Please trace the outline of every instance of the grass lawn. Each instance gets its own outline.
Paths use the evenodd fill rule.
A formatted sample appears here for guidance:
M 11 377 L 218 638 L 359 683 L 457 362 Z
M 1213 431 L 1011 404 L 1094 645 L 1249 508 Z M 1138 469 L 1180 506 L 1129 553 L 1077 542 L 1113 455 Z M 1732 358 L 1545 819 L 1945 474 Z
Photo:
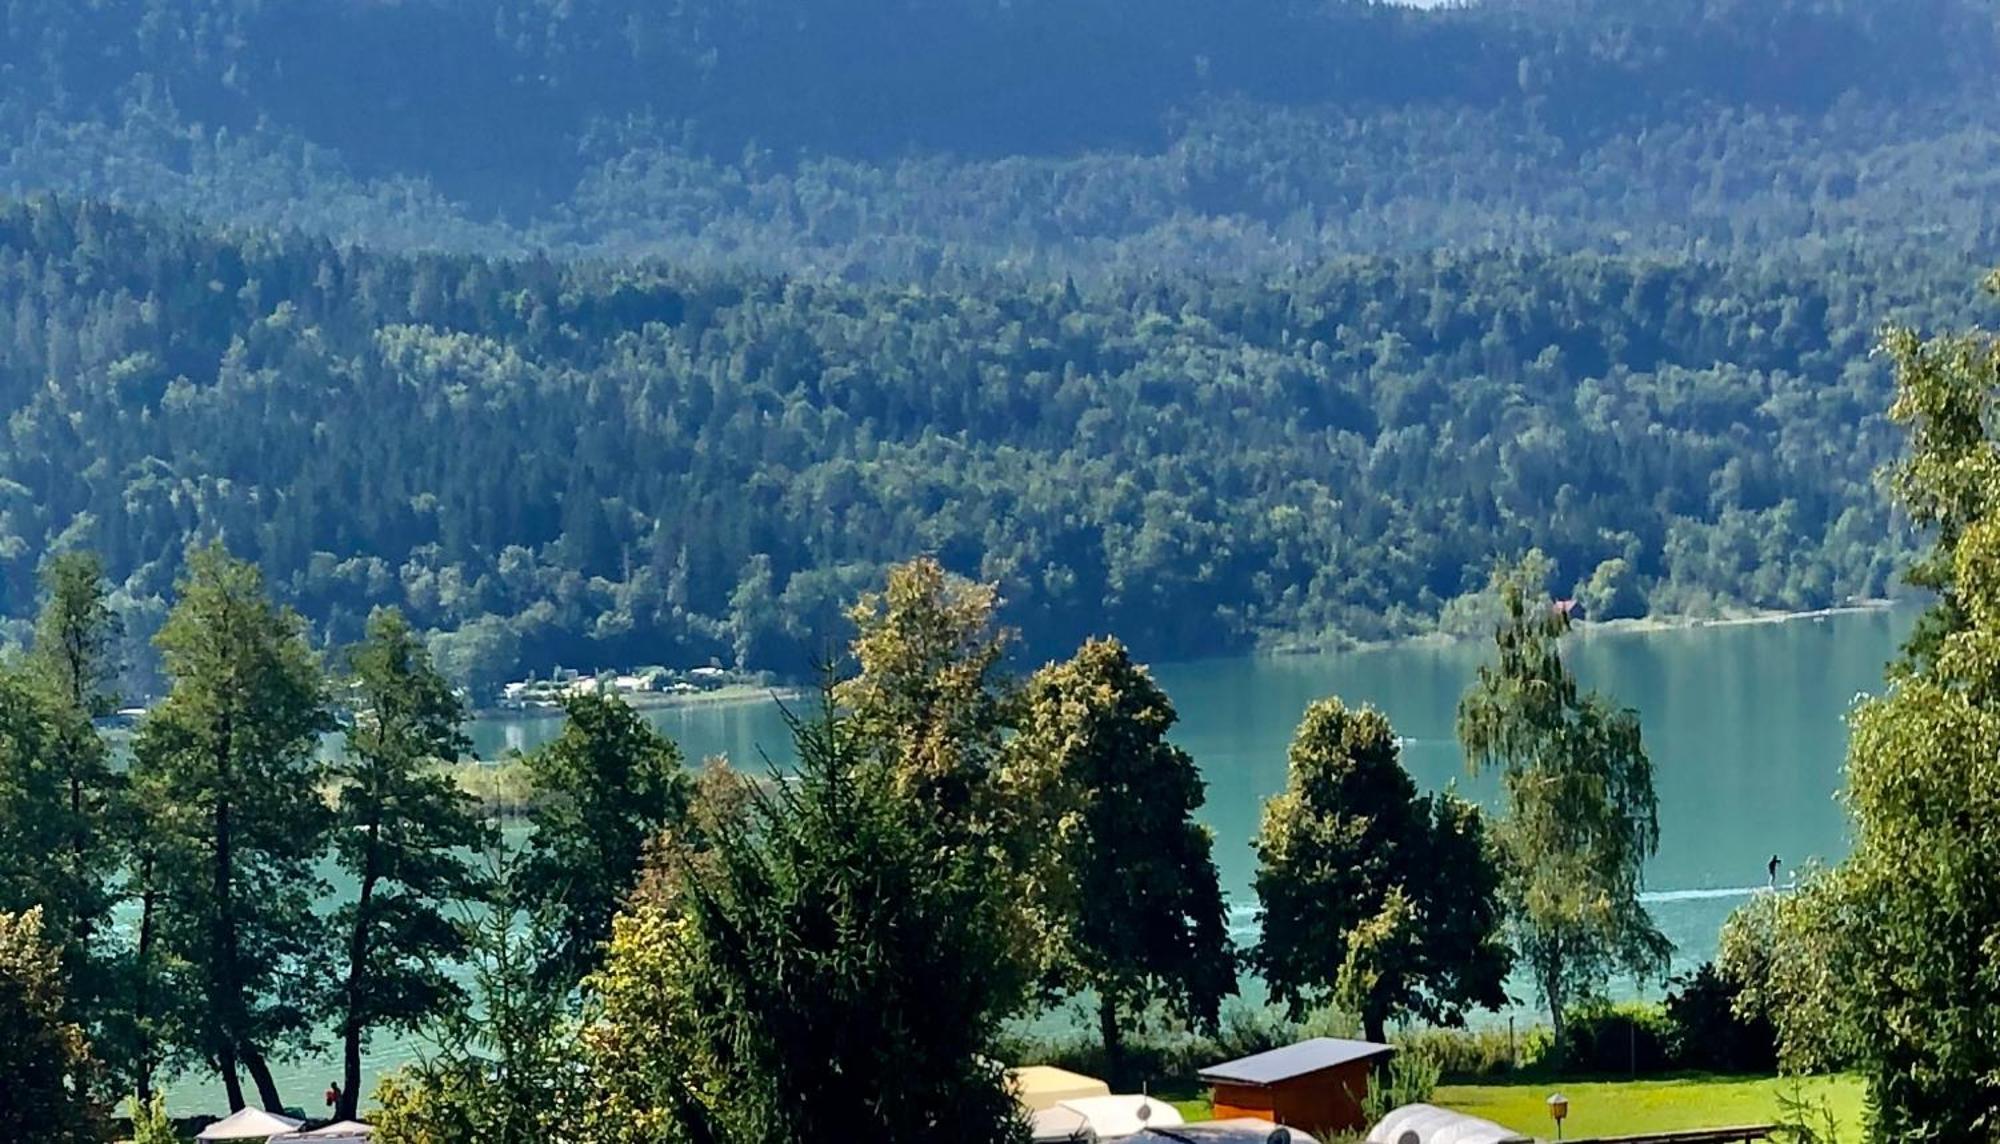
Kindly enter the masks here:
M 1780 1082 L 1774 1079 L 1694 1078 L 1617 1082 L 1547 1082 L 1507 1085 L 1449 1085 L 1438 1088 L 1434 1103 L 1502 1124 L 1524 1134 L 1554 1137 L 1545 1099 L 1558 1090 L 1569 1098 L 1570 1114 L 1563 1131 L 1567 1139 L 1774 1122 L 1780 1118 Z M 1843 1077 L 1807 1080 L 1804 1089 L 1810 1100 L 1824 1098 L 1841 1123 L 1844 1135 L 1858 1136 L 1861 1117 L 1861 1086 L 1855 1079 Z
M 1510 1084 L 1446 1085 L 1439 1088 L 1431 1102 L 1489 1120 L 1531 1136 L 1553 1140 L 1553 1125 L 1546 1108 L 1546 1097 L 1559 1090 L 1570 1099 L 1570 1112 L 1563 1131 L 1567 1140 L 1711 1127 L 1772 1123 L 1781 1119 L 1780 1094 L 1787 1091 L 1775 1078 L 1694 1077 L 1614 1082 L 1536 1080 Z M 1824 1100 L 1839 1122 L 1842 1139 L 1859 1139 L 1862 1113 L 1861 1084 L 1852 1077 L 1807 1079 L 1802 1092 L 1810 1102 Z M 1175 1106 L 1190 1123 L 1208 1119 L 1214 1114 L 1205 1090 L 1167 1086 L 1154 1095 Z
M 1152 1096 L 1175 1107 L 1188 1122 L 1206 1121 L 1213 1118 L 1213 1109 L 1209 1087 L 1190 1079 L 1185 1081 L 1164 1083 L 1150 1089 Z

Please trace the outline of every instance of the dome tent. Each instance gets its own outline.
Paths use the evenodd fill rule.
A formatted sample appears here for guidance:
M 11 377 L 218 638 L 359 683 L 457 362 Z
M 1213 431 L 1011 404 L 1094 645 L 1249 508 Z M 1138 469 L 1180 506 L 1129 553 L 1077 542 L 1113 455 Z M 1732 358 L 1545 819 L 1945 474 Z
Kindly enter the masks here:
M 1389 1113 L 1371 1129 L 1366 1138 L 1367 1144 L 1532 1144 L 1532 1139 L 1495 1123 L 1427 1104 L 1413 1104 L 1401 1107 Z
M 260 1109 L 246 1107 L 204 1128 L 195 1138 L 199 1141 L 232 1140 L 268 1140 L 272 1136 L 294 1131 L 304 1123 L 297 1118 L 272 1114 Z

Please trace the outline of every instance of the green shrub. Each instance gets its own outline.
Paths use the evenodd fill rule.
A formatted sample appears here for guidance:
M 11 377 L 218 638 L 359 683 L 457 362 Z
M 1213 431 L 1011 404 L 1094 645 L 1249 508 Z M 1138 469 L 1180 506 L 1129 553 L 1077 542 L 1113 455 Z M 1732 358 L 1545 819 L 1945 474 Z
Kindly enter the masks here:
M 1524 1031 L 1520 1036 L 1518 1059 L 1522 1068 L 1538 1068 L 1549 1065 L 1554 1060 L 1554 1035 L 1551 1027 L 1544 1025 L 1535 1025 Z
M 1630 1003 L 1617 1005 L 1594 1006 L 1569 1015 L 1570 1042 L 1564 1066 L 1567 1071 L 1580 1074 L 1645 1075 L 1670 1071 L 1678 1066 L 1672 1052 L 1672 1032 L 1663 1009 L 1656 1005 Z
M 1423 1046 L 1403 1045 L 1385 1067 L 1377 1071 L 1364 1105 L 1364 1113 L 1369 1123 L 1377 1123 L 1391 1111 L 1409 1104 L 1431 1102 L 1441 1078 L 1441 1065 Z
M 1437 1065 L 1443 1078 L 1453 1083 L 1470 1083 L 1507 1077 L 1515 1072 L 1524 1061 L 1536 1059 L 1522 1056 L 1522 1048 L 1531 1046 L 1537 1030 L 1530 1030 L 1526 1037 L 1518 1037 L 1508 1029 L 1487 1027 L 1478 1029 L 1419 1029 L 1400 1034 L 1393 1038 L 1400 1051 L 1420 1054 Z
M 1737 1012 L 1736 1001 L 1741 988 L 1718 972 L 1713 963 L 1705 963 L 1694 972 L 1674 979 L 1664 1005 L 1672 1056 L 1679 1068 L 1726 1073 L 1770 1073 L 1777 1068 L 1776 1034 L 1769 1021 L 1760 1015 L 1746 1019 Z
M 149 1102 L 141 1103 L 135 1096 L 129 1102 L 131 1118 L 131 1131 L 130 1144 L 178 1144 L 179 1140 L 172 1121 L 166 1114 L 164 1106 L 164 1095 L 156 1092 Z

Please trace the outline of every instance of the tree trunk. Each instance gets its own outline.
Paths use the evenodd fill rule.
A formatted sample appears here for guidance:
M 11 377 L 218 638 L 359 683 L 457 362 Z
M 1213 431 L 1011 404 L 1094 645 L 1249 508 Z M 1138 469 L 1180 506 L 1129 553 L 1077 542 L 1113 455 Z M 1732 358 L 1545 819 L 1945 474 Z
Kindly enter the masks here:
M 71 842 L 74 871 L 80 882 L 86 870 L 90 833 L 85 824 L 84 811 L 85 795 L 84 784 L 75 764 L 78 756 L 72 753 L 69 757 L 68 782 L 71 823 L 74 832 Z M 85 720 L 85 734 L 95 737 L 94 725 L 88 722 L 93 713 L 85 677 L 88 667 L 88 657 L 83 646 L 81 633 L 73 629 L 64 652 L 70 676 L 70 700 L 74 708 Z M 76 941 L 78 948 L 88 948 L 96 919 L 82 916 L 77 920 Z
M 1569 1046 L 1566 1016 L 1566 1006 L 1559 961 L 1554 961 L 1544 973 L 1543 988 L 1550 1011 L 1553 1038 L 1551 1050 L 1557 1069 L 1564 1067 Z
M 87 1024 L 90 1014 L 100 1008 L 102 992 L 95 973 L 86 975 L 85 964 L 94 929 L 94 918 L 80 911 L 73 919 L 72 943 L 65 959 L 69 977 L 67 984 L 71 1012 L 80 1013 L 79 1022 Z M 72 832 L 70 859 L 74 883 L 81 886 L 88 873 L 88 831 L 84 823 L 84 788 L 73 764 L 68 779 Z M 79 1099 L 89 1103 L 89 1076 L 86 1072 L 77 1074 L 75 1082 Z
M 246 1069 L 250 1072 L 258 1090 L 260 1099 L 266 1111 L 276 1114 L 285 1114 L 285 1108 L 265 1058 L 255 1047 L 246 1043 L 242 1048 L 242 1056 Z
M 1105 1053 L 1107 1077 L 1113 1091 L 1121 1091 L 1125 1081 L 1124 1048 L 1116 1001 L 1110 994 L 1101 992 L 1099 1002 L 1100 1032 Z
M 353 931 L 350 938 L 349 965 L 345 989 L 346 1010 L 343 1025 L 343 1082 L 336 1115 L 337 1119 L 354 1119 L 357 1113 L 358 1093 L 361 1083 L 361 1041 L 365 1026 L 362 994 L 368 954 L 368 928 L 371 923 L 372 897 L 377 879 L 375 837 L 378 826 L 370 825 L 370 845 L 364 860 L 364 871 L 358 894 Z
M 150 1102 L 152 1091 L 153 1062 L 151 1036 L 148 1026 L 150 1019 L 151 949 L 154 939 L 156 894 L 153 886 L 155 855 L 149 847 L 142 855 L 139 873 L 141 892 L 141 910 L 136 949 L 134 992 L 134 1058 L 137 1094 L 142 1104 Z
M 234 1047 L 225 1043 L 217 1052 L 217 1070 L 225 1086 L 227 1104 L 232 1114 L 246 1107 L 238 1071 Z
M 1379 1005 L 1366 1005 L 1363 1012 L 1364 1037 L 1369 1041 L 1381 1044 L 1387 1044 L 1386 1025 L 1386 1014 Z
M 1563 1009 L 1560 1003 L 1551 1000 L 1551 1008 L 1552 1030 L 1553 1034 L 1551 1053 L 1558 1068 L 1563 1067 L 1568 1052 L 1568 1033 Z
M 88 871 L 88 852 L 89 832 L 84 823 L 84 789 L 81 779 L 72 767 L 69 779 L 69 797 L 74 833 L 71 840 L 71 855 L 73 874 L 78 884 L 83 881 Z M 88 949 L 94 929 L 95 918 L 82 914 L 75 919 L 74 942 L 79 949 Z
M 226 710 L 221 718 L 215 755 L 216 785 L 213 824 L 214 861 L 212 871 L 213 915 L 211 925 L 208 983 L 210 1035 L 216 1045 L 229 1091 L 232 1112 L 244 1107 L 240 1084 L 234 1074 L 243 1029 L 245 1002 L 241 989 L 233 898 L 233 842 L 230 795 L 233 778 L 230 767 L 232 723 Z
M 343 1048 L 343 1079 L 335 1114 L 335 1119 L 348 1120 L 357 1119 L 358 1093 L 361 1082 L 361 1054 L 360 1031 L 358 1027 L 350 1027 L 347 1031 Z

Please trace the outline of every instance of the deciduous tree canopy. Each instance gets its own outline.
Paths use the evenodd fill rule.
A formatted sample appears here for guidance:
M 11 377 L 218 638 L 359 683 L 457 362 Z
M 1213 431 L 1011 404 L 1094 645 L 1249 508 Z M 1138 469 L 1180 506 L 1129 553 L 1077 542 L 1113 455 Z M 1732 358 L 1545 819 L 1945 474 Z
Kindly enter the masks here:
M 1448 793 L 1423 798 L 1400 760 L 1400 744 L 1387 719 L 1373 708 L 1351 710 L 1335 697 L 1309 706 L 1290 747 L 1286 789 L 1267 803 L 1256 844 L 1261 935 L 1250 959 L 1275 996 L 1299 1012 L 1312 1003 L 1339 1003 L 1360 1016 L 1369 1039 L 1384 1041 L 1389 1019 L 1402 1016 L 1455 1025 L 1471 1007 L 1498 1009 L 1506 1000 L 1504 985 L 1514 957 L 1502 934 L 1501 857 L 1491 846 L 1478 808 Z
M 1205 801 L 1205 784 L 1191 756 L 1166 738 L 1177 716 L 1167 696 L 1117 639 L 1092 639 L 1067 660 L 1037 670 L 1022 691 L 1018 732 L 1008 743 L 1004 788 L 1022 836 L 1030 912 L 1041 922 L 1053 984 L 1064 990 L 1095 993 L 1101 1032 L 1115 1083 L 1123 1083 L 1122 1026 L 1155 1002 L 1199 1027 L 1214 1028 L 1223 999 L 1235 993 L 1237 968 L 1208 830 L 1193 817 Z
M 1658 847 L 1657 800 L 1637 714 L 1595 691 L 1581 691 L 1563 659 L 1561 641 L 1569 629 L 1568 610 L 1548 600 L 1532 570 L 1539 562 L 1531 559 L 1493 574 L 1505 616 L 1495 633 L 1496 662 L 1483 667 L 1459 704 L 1458 736 L 1471 766 L 1499 772 L 1506 804 L 1495 834 L 1502 852 L 1514 946 L 1550 1013 L 1558 1056 L 1565 1046 L 1568 1007 L 1597 996 L 1613 974 L 1660 975 L 1673 949 L 1639 899 L 1645 864 Z
M 2000 1057 L 1988 1032 L 2000 1018 L 2000 988 L 1987 953 L 2000 943 L 2000 908 L 1989 871 L 2000 858 L 2000 817 L 1989 796 L 2000 782 L 2000 497 L 2000 453 L 1991 428 L 2000 369 L 2000 344 L 1984 333 L 1925 339 L 1897 330 L 1885 342 L 1899 377 L 1894 416 L 1911 431 L 1909 452 L 1895 472 L 1895 489 L 1912 516 L 1935 529 L 1935 544 L 1911 576 L 1941 594 L 1903 662 L 1892 666 L 1888 690 L 1854 709 L 1844 797 L 1854 822 L 1854 850 L 1836 868 L 1808 880 L 1800 895 L 1741 914 L 1732 923 L 1729 969 L 1750 988 L 1748 1004 L 1773 1018 L 1792 1064 L 1853 1067 L 1867 1079 L 1872 1134 L 1883 1139 L 1970 1139 L 1990 1135 L 2000 1098 Z

